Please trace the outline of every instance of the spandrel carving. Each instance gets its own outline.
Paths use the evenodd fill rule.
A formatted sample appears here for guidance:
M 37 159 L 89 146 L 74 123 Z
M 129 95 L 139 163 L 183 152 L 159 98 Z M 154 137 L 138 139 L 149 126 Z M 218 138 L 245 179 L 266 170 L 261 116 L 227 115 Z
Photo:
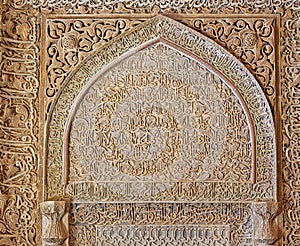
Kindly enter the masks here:
M 47 74 L 51 75 L 47 78 L 48 85 L 45 92 L 49 101 L 53 100 L 53 99 L 61 85 L 68 75 L 79 63 L 83 61 L 86 56 L 109 41 L 122 33 L 131 29 L 143 21 L 143 18 L 139 19 L 127 19 L 117 20 L 107 19 L 103 20 L 91 19 L 82 20 L 68 19 L 61 20 L 57 19 L 47 19 L 47 25 L 48 29 L 47 36 L 47 56 L 49 57 L 48 62 L 46 65 Z
M 218 21 L 207 19 L 198 18 L 189 20 L 185 18 L 181 20 L 184 24 L 185 23 L 211 38 L 223 47 L 224 47 L 232 53 L 243 62 L 243 63 L 255 76 L 261 85 L 272 106 L 274 107 L 276 98 L 276 67 L 275 56 L 276 58 L 275 40 L 276 18 L 272 17 L 266 18 L 237 18 L 231 17 L 233 18 L 225 18 Z

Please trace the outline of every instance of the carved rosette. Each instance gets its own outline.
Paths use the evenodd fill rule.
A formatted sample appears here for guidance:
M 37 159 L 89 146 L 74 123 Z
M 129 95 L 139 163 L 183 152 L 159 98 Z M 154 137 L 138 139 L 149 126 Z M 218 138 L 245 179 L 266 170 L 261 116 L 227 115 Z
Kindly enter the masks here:
M 60 245 L 67 246 L 68 244 L 66 241 L 68 237 L 68 220 L 67 205 L 65 201 L 49 201 L 41 203 L 42 223 L 42 233 L 43 245 L 48 246 L 56 246 Z

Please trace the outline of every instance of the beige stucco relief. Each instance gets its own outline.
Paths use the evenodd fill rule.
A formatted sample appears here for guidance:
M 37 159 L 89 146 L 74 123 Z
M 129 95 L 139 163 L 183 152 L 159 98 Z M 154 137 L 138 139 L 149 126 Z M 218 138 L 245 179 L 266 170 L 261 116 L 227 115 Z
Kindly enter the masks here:
M 196 233 L 195 242 L 191 241 L 190 245 L 202 240 L 204 244 L 215 244 L 219 239 L 207 239 L 206 233 L 227 234 L 234 229 L 236 239 L 223 237 L 225 244 L 253 243 L 251 203 L 258 201 L 277 202 L 276 185 L 276 152 L 275 129 L 270 107 L 258 83 L 245 67 L 213 41 L 181 24 L 163 16 L 158 16 L 135 27 L 132 31 L 125 33 L 93 54 L 68 77 L 53 107 L 52 115 L 49 121 L 49 130 L 47 164 L 47 194 L 50 199 L 68 197 L 74 203 L 72 215 L 76 218 L 83 213 L 76 213 L 76 207 L 90 212 L 85 202 L 93 202 L 95 208 L 109 202 L 117 203 L 121 206 L 134 202 L 142 203 L 146 206 L 159 202 L 157 212 L 166 205 L 178 207 L 184 214 L 197 208 L 211 207 L 211 202 L 218 202 L 216 206 L 220 208 L 224 202 L 239 202 L 239 216 L 245 216 L 242 221 L 236 220 L 229 222 L 206 221 L 197 216 L 193 222 L 194 227 L 180 227 L 185 225 L 183 217 L 176 222 L 161 217 L 153 226 L 153 230 L 163 230 L 156 233 L 167 233 L 181 228 L 185 233 L 192 233 L 197 225 L 207 225 Z M 105 220 L 92 223 L 84 226 L 87 230 L 92 230 L 94 240 L 101 246 L 101 236 L 107 230 Z M 135 226 L 140 224 L 151 225 L 151 221 L 141 221 L 131 218 L 130 227 L 115 227 L 121 234 L 130 229 L 137 232 L 146 230 Z M 115 243 L 123 239 L 128 244 L 134 244 L 141 240 L 146 243 L 150 240 L 145 234 L 143 239 L 130 239 L 125 236 L 121 239 L 112 238 Z M 169 241 L 177 243 L 184 239 L 165 236 L 155 239 L 163 245 Z M 83 226 L 79 220 L 74 219 L 73 230 L 80 232 Z M 241 232 L 241 226 L 249 225 L 247 232 Z M 77 234 L 72 233 L 73 243 L 78 240 Z M 168 227 L 160 227 L 163 219 Z M 219 226 L 224 226 L 225 231 L 221 233 Z M 113 224 L 123 224 L 121 220 Z M 228 216 L 232 208 L 228 207 Z
M 224 245 L 233 239 L 235 244 L 240 245 L 250 243 L 254 240 L 259 243 L 273 243 L 277 236 L 283 233 L 282 245 L 299 245 L 299 199 L 298 140 L 299 62 L 299 2 L 295 0 L 273 1 L 228 1 L 221 4 L 209 1 L 193 2 L 181 1 L 163 3 L 159 1 L 143 2 L 122 1 L 122 3 L 93 1 L 15 1 L 9 0 L 1 2 L 1 101 L 1 149 L 0 244 L 9 245 L 39 245 L 43 236 L 47 241 L 47 236 L 41 234 L 41 212 L 39 203 L 46 201 L 51 197 L 58 200 L 64 198 L 64 193 L 48 192 L 45 176 L 42 175 L 46 163 L 44 143 L 48 134 L 44 127 L 51 114 L 49 110 L 56 103 L 56 99 L 67 77 L 90 52 L 159 13 L 167 15 L 207 36 L 219 44 L 240 60 L 255 77 L 261 86 L 276 120 L 277 129 L 283 129 L 277 136 L 278 158 L 277 180 L 278 186 L 270 193 L 275 194 L 282 202 L 283 226 L 280 231 L 273 230 L 278 222 L 278 211 L 272 202 L 251 204 L 245 207 L 238 202 L 234 204 L 223 203 L 217 204 L 197 202 L 192 204 L 188 202 L 178 204 L 168 203 L 147 205 L 122 203 L 104 204 L 71 204 L 69 217 L 77 220 L 61 221 L 65 227 L 69 224 L 70 240 L 65 242 L 74 245 L 89 245 L 106 237 L 113 238 L 106 232 L 113 228 L 122 234 L 132 231 L 134 218 L 139 218 L 140 224 L 135 226 L 136 237 L 131 240 L 147 238 L 144 232 L 146 227 L 158 241 L 164 232 L 178 232 L 179 238 L 170 238 L 166 240 L 184 240 L 184 235 L 206 235 L 213 232 L 215 236 L 214 240 L 221 240 Z M 54 171 L 53 179 L 56 184 L 69 182 L 68 175 L 56 176 L 55 169 L 49 168 L 45 173 Z M 243 225 L 243 233 L 251 236 L 241 243 L 239 236 L 239 225 Z M 207 217 L 211 226 L 198 227 L 193 224 L 207 224 Z M 183 224 L 192 223 L 190 227 L 183 226 L 178 229 L 179 220 Z M 236 226 L 229 229 L 225 224 L 233 224 L 230 218 L 235 221 Z M 147 226 L 147 221 L 160 226 L 156 228 Z M 265 231 L 253 230 L 252 225 L 256 228 L 267 227 Z M 172 211 L 172 216 L 166 217 L 164 211 Z M 212 243 L 202 238 L 204 246 Z M 214 226 L 224 223 L 217 231 Z M 162 132 L 166 130 L 163 125 L 159 125 Z M 131 158 L 130 152 L 121 152 Z M 195 190 L 195 185 L 185 189 Z M 176 157 L 183 154 L 178 150 Z M 280 110 L 283 117 L 277 117 Z M 134 174 L 126 172 L 123 176 Z M 190 191 L 191 198 L 196 199 Z M 217 80 L 218 75 L 212 72 Z M 129 226 L 121 226 L 125 222 Z M 238 232 L 231 234 L 231 230 Z M 201 178 L 206 182 L 210 180 Z

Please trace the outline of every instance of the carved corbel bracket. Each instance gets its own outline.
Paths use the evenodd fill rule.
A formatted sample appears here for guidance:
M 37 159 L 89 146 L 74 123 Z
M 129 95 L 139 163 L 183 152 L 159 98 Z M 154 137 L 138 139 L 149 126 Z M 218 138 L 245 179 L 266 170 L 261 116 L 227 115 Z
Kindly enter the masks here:
M 68 227 L 68 203 L 65 201 L 49 201 L 41 203 L 42 223 L 42 234 L 43 246 L 57 246 L 59 245 L 64 246 L 68 246 L 68 236 L 69 238 L 68 232 L 69 228 Z
M 254 235 L 255 245 L 263 246 L 272 245 L 276 245 L 276 243 L 280 238 L 279 234 L 277 218 L 280 213 L 279 210 L 279 204 L 276 202 L 258 202 L 252 204 L 253 214 L 254 231 Z

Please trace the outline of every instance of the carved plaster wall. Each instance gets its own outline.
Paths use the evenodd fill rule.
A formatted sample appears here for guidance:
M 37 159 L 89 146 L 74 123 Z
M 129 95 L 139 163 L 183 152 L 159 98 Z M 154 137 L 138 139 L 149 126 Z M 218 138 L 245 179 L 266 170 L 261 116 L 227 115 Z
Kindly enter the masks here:
M 299 69 L 300 4 L 298 0 L 269 1 L 227 1 L 222 3 L 207 1 L 104 1 L 8 1 L 1 2 L 1 113 L 0 240 L 0 245 L 40 245 L 48 241 L 45 223 L 43 233 L 40 203 L 52 200 L 70 199 L 69 232 L 69 245 L 102 245 L 102 241 L 113 240 L 111 244 L 124 243 L 128 245 L 153 240 L 163 245 L 167 242 L 182 243 L 189 234 L 189 246 L 201 241 L 203 245 L 234 245 L 273 244 L 286 245 L 299 245 L 299 171 L 298 167 Z M 155 116 L 159 121 L 146 137 L 147 143 L 140 141 L 139 149 L 140 153 L 158 152 L 154 147 L 160 146 L 156 168 L 149 164 L 152 157 L 140 159 L 127 149 L 126 139 L 120 140 L 123 132 L 117 130 L 117 123 L 129 114 L 132 119 L 140 120 L 146 115 Z M 162 103 L 158 93 L 147 106 L 142 107 L 140 111 L 127 111 L 125 106 L 135 101 L 140 101 L 154 89 L 145 83 L 142 89 L 133 84 L 148 81 L 148 76 L 155 76 L 163 81 L 181 83 L 183 90 L 166 88 L 163 94 L 169 95 L 168 103 L 179 109 L 180 105 L 191 110 L 176 115 L 170 106 L 156 107 Z M 197 116 L 198 111 L 207 118 L 196 117 L 195 135 L 203 138 L 210 148 L 215 147 L 218 151 L 201 151 L 202 143 L 196 141 L 197 150 L 191 150 L 186 146 L 194 140 L 182 137 L 182 132 L 192 135 L 192 131 L 179 116 L 186 113 Z M 99 168 L 101 162 L 90 162 L 95 156 L 93 150 L 98 150 L 107 167 L 113 168 L 113 175 L 105 176 Z M 179 172 L 185 176 L 177 178 L 170 166 L 178 166 L 176 160 L 187 160 L 188 163 L 202 163 L 188 166 Z M 230 139 L 232 144 L 242 142 L 244 162 L 228 148 Z M 152 60 L 152 68 L 141 70 L 137 61 L 149 65 L 148 57 L 173 57 L 164 62 Z M 187 70 L 174 69 L 183 60 L 198 78 L 187 78 Z M 64 212 L 58 213 L 53 204 L 58 227 L 68 228 L 60 219 Z M 238 165 L 236 169 L 222 164 L 225 156 Z M 116 102 L 110 113 L 106 113 L 110 105 L 104 103 L 107 98 Z M 105 120 L 115 122 L 114 129 L 105 128 Z M 112 191 L 106 181 L 122 184 Z M 104 139 L 111 134 L 116 141 L 113 146 Z M 177 139 L 186 139 L 187 145 L 173 144 Z M 230 129 L 239 129 L 235 137 L 229 136 Z M 141 191 L 132 190 L 128 184 L 133 182 Z M 117 161 L 115 156 L 128 161 L 126 166 Z M 152 184 L 148 187 L 141 187 L 150 178 Z M 160 145 L 152 139 L 160 134 Z M 119 82 L 125 80 L 129 84 L 124 88 Z M 81 125 L 86 118 L 93 121 Z M 137 132 L 126 130 L 127 136 Z M 210 91 L 217 98 L 207 97 Z M 123 129 L 130 129 L 128 120 Z M 156 69 L 156 75 L 146 73 Z M 235 113 L 240 120 L 232 119 Z M 171 151 L 165 146 L 175 146 Z M 96 111 L 90 110 L 96 103 Z M 156 170 L 168 170 L 162 174 Z M 136 163 L 129 162 L 134 156 Z M 85 132 L 89 130 L 94 131 L 90 135 Z M 190 152 L 193 158 L 184 154 Z M 282 210 L 282 218 L 277 216 Z M 256 228 L 266 228 L 263 232 Z M 109 68 L 105 73 L 103 66 Z

